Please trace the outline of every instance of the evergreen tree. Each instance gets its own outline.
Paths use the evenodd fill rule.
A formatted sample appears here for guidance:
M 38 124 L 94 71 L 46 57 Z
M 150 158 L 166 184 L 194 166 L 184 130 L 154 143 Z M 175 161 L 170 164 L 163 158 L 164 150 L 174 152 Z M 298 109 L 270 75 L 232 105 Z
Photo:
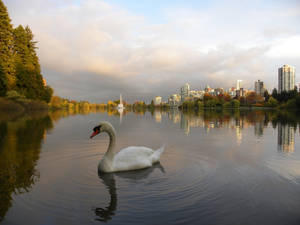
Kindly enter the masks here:
M 269 99 L 270 97 L 270 96 L 267 89 L 266 91 L 265 89 L 264 93 L 264 97 L 266 99 L 264 99 L 266 103 Z
M 43 100 L 49 102 L 52 95 L 53 91 L 50 87 L 45 87 L 42 76 L 39 62 L 38 57 L 36 53 L 36 43 L 33 39 L 33 33 L 27 25 L 24 29 L 21 25 L 14 29 L 14 39 L 15 47 L 14 45 L 15 56 L 16 74 L 17 80 L 16 84 L 18 92 L 28 97 L 26 98 Z
M 13 51 L 13 28 L 8 14 L 7 9 L 2 0 L 0 0 L 0 96 L 4 96 L 7 91 L 13 89 L 15 84 L 15 77 Z
M 277 97 L 278 99 L 278 93 L 276 88 L 275 88 L 272 90 L 272 94 L 271 94 L 273 98 L 277 99 L 278 101 Z

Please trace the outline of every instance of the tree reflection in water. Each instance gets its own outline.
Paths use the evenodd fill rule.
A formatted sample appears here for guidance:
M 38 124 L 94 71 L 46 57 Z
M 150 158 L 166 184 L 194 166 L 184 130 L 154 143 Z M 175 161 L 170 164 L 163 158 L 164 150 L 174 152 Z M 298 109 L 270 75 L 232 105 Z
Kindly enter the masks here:
M 28 192 L 35 182 L 39 179 L 39 175 L 35 168 L 37 161 L 38 160 L 42 142 L 45 137 L 45 132 L 53 127 L 52 122 L 47 113 L 36 113 L 20 117 L 16 117 L 12 114 L 1 117 L 0 124 L 0 200 L 0 222 L 4 219 L 6 213 L 12 204 L 12 195 Z
M 117 190 L 116 185 L 115 176 L 119 178 L 134 181 L 142 180 L 147 178 L 156 168 L 160 169 L 164 174 L 164 169 L 160 163 L 156 163 L 156 164 L 149 168 L 145 169 L 124 172 L 110 173 L 98 173 L 99 178 L 100 178 L 108 190 L 110 195 L 110 202 L 108 206 L 104 208 L 100 207 L 94 208 L 95 215 L 98 216 L 94 219 L 97 221 L 107 222 L 107 221 L 111 220 L 114 215 L 117 208 Z

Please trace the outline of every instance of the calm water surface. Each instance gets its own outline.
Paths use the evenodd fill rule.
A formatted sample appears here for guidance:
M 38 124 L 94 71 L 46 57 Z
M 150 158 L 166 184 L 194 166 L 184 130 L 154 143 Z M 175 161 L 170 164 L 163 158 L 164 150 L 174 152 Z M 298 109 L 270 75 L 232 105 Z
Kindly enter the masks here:
M 182 113 L 178 111 L 160 112 L 129 112 L 121 116 L 113 112 L 70 115 L 66 112 L 38 113 L 23 116 L 0 113 L 0 224 L 99 224 L 103 223 L 116 224 L 227 224 L 300 224 L 300 150 L 299 125 L 300 117 L 296 112 L 279 114 L 274 112 L 248 111 L 207 111 L 195 113 Z M 105 134 L 99 135 L 92 140 L 88 139 L 93 127 L 103 120 L 111 121 L 117 132 L 117 149 L 132 145 L 142 145 L 156 149 L 166 143 L 166 147 L 160 163 L 148 169 L 137 171 L 109 174 L 98 174 L 97 167 L 99 161 L 106 151 L 109 137 Z

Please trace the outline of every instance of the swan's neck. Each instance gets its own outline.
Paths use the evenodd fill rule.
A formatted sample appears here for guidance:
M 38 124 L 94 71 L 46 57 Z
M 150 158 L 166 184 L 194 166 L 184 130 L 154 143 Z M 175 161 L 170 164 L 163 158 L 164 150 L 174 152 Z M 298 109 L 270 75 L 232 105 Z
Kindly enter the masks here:
M 109 140 L 110 138 L 108 149 L 106 153 L 105 154 L 105 158 L 110 161 L 112 161 L 114 157 L 115 153 L 114 149 L 115 145 L 115 141 L 116 137 L 114 136 L 116 136 L 114 130 L 110 129 L 107 129 L 102 132 L 106 132 L 109 136 Z

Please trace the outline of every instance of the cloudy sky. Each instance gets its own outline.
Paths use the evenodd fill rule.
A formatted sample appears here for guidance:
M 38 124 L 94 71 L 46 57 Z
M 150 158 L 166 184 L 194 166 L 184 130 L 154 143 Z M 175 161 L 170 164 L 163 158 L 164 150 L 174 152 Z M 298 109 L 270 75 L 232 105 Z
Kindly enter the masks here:
M 190 83 L 192 89 L 203 89 L 207 83 L 212 87 L 233 87 L 238 79 L 242 79 L 244 88 L 253 89 L 255 79 L 262 79 L 270 90 L 277 85 L 277 69 L 284 64 L 296 66 L 296 81 L 300 81 L 300 76 L 297 72 L 300 67 L 300 0 L 227 0 L 210 1 L 190 0 L 36 0 L 3 0 L 8 9 L 13 25 L 29 25 L 33 31 L 39 47 L 38 51 L 43 74 L 47 81 L 54 89 L 57 95 L 77 100 L 89 100 L 93 102 L 99 102 L 117 98 L 121 92 L 126 100 L 133 101 L 139 99 L 148 101 L 156 95 L 162 95 L 165 101 L 169 94 L 179 92 L 180 87 L 186 82 Z

